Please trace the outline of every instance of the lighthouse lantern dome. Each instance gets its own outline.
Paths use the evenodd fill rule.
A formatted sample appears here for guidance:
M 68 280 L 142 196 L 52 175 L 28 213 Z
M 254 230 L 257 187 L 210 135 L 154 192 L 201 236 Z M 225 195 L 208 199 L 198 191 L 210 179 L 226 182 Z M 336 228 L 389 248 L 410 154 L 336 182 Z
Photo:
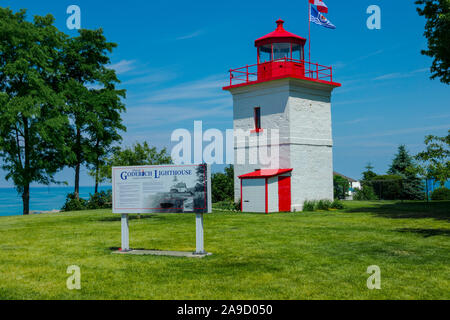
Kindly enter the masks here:
M 280 19 L 276 21 L 277 26 L 276 30 L 260 38 L 255 41 L 255 46 L 258 50 L 258 63 L 285 59 L 304 60 L 304 46 L 306 42 L 306 39 L 289 32 L 283 28 L 284 21 Z

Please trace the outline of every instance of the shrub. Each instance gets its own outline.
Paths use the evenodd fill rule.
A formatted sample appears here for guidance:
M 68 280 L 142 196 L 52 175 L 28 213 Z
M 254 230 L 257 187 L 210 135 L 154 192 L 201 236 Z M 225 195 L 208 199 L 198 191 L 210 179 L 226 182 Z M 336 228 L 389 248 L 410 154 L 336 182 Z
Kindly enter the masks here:
M 324 210 L 326 211 L 330 209 L 331 207 L 332 202 L 329 200 L 320 200 L 317 202 L 316 209 L 317 210 Z
M 377 200 L 377 196 L 376 196 L 374 191 L 372 187 L 367 185 L 363 184 L 361 189 L 356 189 L 352 200 L 363 201 Z
M 214 208 L 226 210 L 235 210 L 235 204 L 233 201 L 227 200 L 223 200 L 225 201 L 219 201 L 214 203 L 213 206 Z
M 379 199 L 386 200 L 398 200 L 403 199 L 403 180 L 402 176 L 396 175 L 379 175 L 368 182 L 376 193 Z
M 61 211 L 75 211 L 86 210 L 87 205 L 87 201 L 81 198 L 77 199 L 74 193 L 71 193 L 66 196 L 66 200 L 65 203 L 61 209 Z
M 449 189 L 445 187 L 441 187 L 434 190 L 431 195 L 431 199 L 434 200 L 450 200 L 450 189 Z
M 239 199 L 238 202 L 235 202 L 234 205 L 236 211 L 241 211 L 241 199 Z
M 113 191 L 109 190 L 108 191 L 104 191 L 98 192 L 90 196 L 89 200 L 88 200 L 86 208 L 89 209 L 99 209 L 112 208 L 112 192 Z
M 303 208 L 303 212 L 310 212 L 319 210 L 328 211 L 331 209 L 343 209 L 344 205 L 338 200 L 333 201 L 333 202 L 327 199 L 323 199 L 321 200 L 305 200 L 304 203 Z
M 305 212 L 310 212 L 315 210 L 316 206 L 316 201 L 314 200 L 305 200 L 303 208 L 304 213 Z
M 332 210 L 333 209 L 337 209 L 339 210 L 344 209 L 344 205 L 341 201 L 337 200 L 334 200 L 331 205 Z

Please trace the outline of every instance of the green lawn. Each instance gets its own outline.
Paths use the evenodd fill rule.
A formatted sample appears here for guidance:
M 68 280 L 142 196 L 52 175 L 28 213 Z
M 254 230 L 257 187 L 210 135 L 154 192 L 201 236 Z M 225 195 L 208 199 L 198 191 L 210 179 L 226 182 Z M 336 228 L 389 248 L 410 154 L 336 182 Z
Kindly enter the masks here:
M 346 202 L 346 209 L 332 212 L 259 214 L 218 212 L 205 216 L 205 248 L 214 255 L 201 259 L 153 256 L 136 256 L 111 254 L 120 244 L 120 217 L 106 210 L 0 218 L 0 299 L 450 299 L 450 202 L 427 203 L 361 202 Z M 195 220 L 192 214 L 158 214 L 130 220 L 131 248 L 192 251 L 195 245 Z M 82 289 L 70 291 L 66 287 L 66 270 L 69 265 L 80 265 L 82 277 Z M 366 272 L 368 265 L 378 265 L 381 269 L 381 290 L 369 290 L 365 283 L 369 276 Z

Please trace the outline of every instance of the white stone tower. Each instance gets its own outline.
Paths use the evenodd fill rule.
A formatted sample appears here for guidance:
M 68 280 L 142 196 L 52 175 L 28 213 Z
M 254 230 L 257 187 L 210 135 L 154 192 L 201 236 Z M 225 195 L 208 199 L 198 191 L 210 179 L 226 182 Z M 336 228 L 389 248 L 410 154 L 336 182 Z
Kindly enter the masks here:
M 284 30 L 282 20 L 278 20 L 276 30 L 255 41 L 258 53 L 257 64 L 236 69 L 230 70 L 230 84 L 223 89 L 230 91 L 233 96 L 234 129 L 235 133 L 240 129 L 244 130 L 249 136 L 242 141 L 242 137 L 235 138 L 235 201 L 242 199 L 242 211 L 266 212 L 302 210 L 304 200 L 333 199 L 332 131 L 331 120 L 331 94 L 333 89 L 341 85 L 332 79 L 332 68 L 305 61 L 304 54 L 305 39 Z M 268 164 L 259 160 L 252 164 L 250 160 L 250 154 L 266 146 L 272 151 L 279 149 L 279 160 Z M 257 146 L 250 143 L 251 139 L 261 138 L 265 134 L 270 138 L 265 142 L 260 140 Z M 271 139 L 271 129 L 279 129 L 279 139 Z M 238 158 L 240 153 L 245 155 L 245 162 Z

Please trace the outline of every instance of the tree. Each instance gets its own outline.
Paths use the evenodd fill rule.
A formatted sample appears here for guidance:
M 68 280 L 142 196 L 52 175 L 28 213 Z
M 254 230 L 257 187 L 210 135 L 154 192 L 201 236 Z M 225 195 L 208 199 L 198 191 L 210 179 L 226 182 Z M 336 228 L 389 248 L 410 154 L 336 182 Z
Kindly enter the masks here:
M 424 34 L 428 41 L 428 50 L 422 50 L 422 54 L 435 58 L 432 63 L 431 70 L 432 74 L 431 79 L 440 78 L 440 81 L 446 84 L 450 84 L 450 0 L 418 0 L 414 3 L 423 7 L 417 8 L 418 13 L 426 18 L 425 32 Z
M 119 98 L 126 96 L 124 90 L 116 90 L 115 83 L 119 83 L 114 70 L 107 69 L 106 65 L 110 62 L 108 55 L 117 45 L 106 41 L 102 29 L 96 30 L 89 30 L 81 29 L 77 37 L 68 39 L 65 44 L 63 61 L 65 69 L 65 76 L 62 83 L 67 105 L 67 114 L 71 122 L 71 130 L 67 138 L 67 142 L 72 152 L 71 156 L 67 158 L 67 165 L 75 169 L 74 194 L 77 199 L 79 195 L 80 168 L 84 164 L 89 164 L 94 167 L 98 167 L 109 147 L 114 141 L 120 140 L 116 129 L 124 130 L 119 113 L 125 109 Z
M 336 175 L 333 176 L 334 194 L 334 198 L 337 199 L 341 199 L 339 200 L 345 199 L 348 194 L 349 188 L 349 181 L 346 179 L 340 176 Z
M 353 199 L 359 201 L 367 201 L 376 200 L 378 199 L 372 187 L 368 185 L 364 185 L 364 183 L 361 188 L 362 189 L 356 189 L 354 194 Z
M 142 144 L 136 142 L 133 146 L 122 149 L 119 147 L 115 147 L 109 157 L 104 160 L 102 164 L 99 165 L 99 171 L 98 176 L 100 182 L 111 180 L 112 172 L 112 167 L 117 166 L 127 166 L 171 164 L 172 160 L 165 147 L 159 151 L 154 147 L 149 147 L 148 142 Z M 91 175 L 95 174 L 91 170 Z
M 377 175 L 373 170 L 374 168 L 370 162 L 365 166 L 366 171 L 362 172 L 362 174 L 361 189 L 357 189 L 354 196 L 353 197 L 354 200 L 377 200 L 373 187 L 373 184 L 371 180 L 378 176 Z
M 12 180 L 18 192 L 22 195 L 23 205 L 23 214 L 29 214 L 30 184 L 34 182 L 44 184 L 55 183 L 54 175 L 63 165 L 67 149 L 63 140 L 68 123 L 63 113 L 64 101 L 58 91 L 58 84 L 60 83 L 61 69 L 59 56 L 65 36 L 53 26 L 54 19 L 51 15 L 43 16 L 35 16 L 33 22 L 27 22 L 25 9 L 14 14 L 10 9 L 0 8 L 0 156 L 3 161 L 2 168 L 7 171 L 6 180 Z
M 233 201 L 234 197 L 234 169 L 233 165 L 229 165 L 229 166 L 225 168 L 225 172 L 218 172 L 213 174 L 211 179 L 212 185 L 212 202 L 227 201 Z
M 365 170 L 362 174 L 363 178 L 362 180 L 364 181 L 368 181 L 377 176 L 377 175 L 373 170 L 374 168 L 370 162 L 366 164 L 366 172 Z
M 416 159 L 420 161 L 422 164 L 419 168 L 420 172 L 427 178 L 433 178 L 440 182 L 441 188 L 450 178 L 450 129 L 446 137 L 441 137 L 430 135 L 425 138 L 426 150 L 416 155 Z
M 423 199 L 423 185 L 421 179 L 416 175 L 417 169 L 417 165 L 415 164 L 412 155 L 411 157 L 403 144 L 398 147 L 398 153 L 396 154 L 388 171 L 388 175 L 399 175 L 402 179 L 402 186 L 401 199 L 408 200 L 416 200 Z
M 89 151 L 86 156 L 88 167 L 90 169 L 89 174 L 93 176 L 95 180 L 95 195 L 98 191 L 98 187 L 100 180 L 100 166 L 105 164 L 107 158 L 113 150 L 113 143 L 123 140 L 118 130 L 126 131 L 119 113 L 126 109 L 121 101 L 120 97 L 124 96 L 124 92 L 118 91 L 114 89 L 114 84 L 110 83 L 110 79 L 115 80 L 115 72 L 107 72 L 105 76 L 107 76 L 105 83 L 106 88 L 94 91 L 96 98 L 94 104 L 91 108 L 95 117 L 87 129 L 89 133 Z

